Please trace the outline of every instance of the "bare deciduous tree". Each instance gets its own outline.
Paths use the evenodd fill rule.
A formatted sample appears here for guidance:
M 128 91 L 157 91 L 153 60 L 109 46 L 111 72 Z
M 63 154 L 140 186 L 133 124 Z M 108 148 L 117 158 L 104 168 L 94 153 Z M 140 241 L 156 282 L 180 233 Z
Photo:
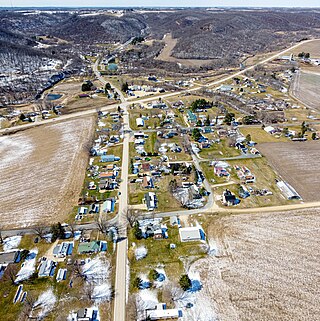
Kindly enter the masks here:
M 2 278 L 3 280 L 4 281 L 8 281 L 12 283 L 10 284 L 15 284 L 16 275 L 18 271 L 18 269 L 17 265 L 13 264 L 9 264 L 5 270 Z
M 135 224 L 136 223 L 138 218 L 140 214 L 139 212 L 135 211 L 134 210 L 127 207 L 123 210 L 123 216 L 125 217 L 126 221 L 129 225 L 132 228 Z
M 36 235 L 40 237 L 42 239 L 44 236 L 46 232 L 46 228 L 42 225 L 38 225 L 33 228 L 33 229 Z
M 72 237 L 74 237 L 76 229 L 76 224 L 74 222 L 70 222 L 72 223 L 69 223 L 68 227 L 72 235 Z
M 95 221 L 97 229 L 101 232 L 101 233 L 106 234 L 108 230 L 111 226 L 111 225 L 104 217 L 98 216 L 100 217 L 97 217 Z

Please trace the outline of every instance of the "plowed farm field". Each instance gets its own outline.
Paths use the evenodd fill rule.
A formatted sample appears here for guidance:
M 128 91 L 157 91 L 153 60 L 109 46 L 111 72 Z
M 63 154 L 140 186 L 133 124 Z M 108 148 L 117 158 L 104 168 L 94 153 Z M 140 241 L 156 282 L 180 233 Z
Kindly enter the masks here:
M 318 236 L 320 232 L 320 209 L 299 211 L 257 214 L 247 214 L 213 218 L 207 232 L 209 243 L 214 244 L 215 253 L 194 263 L 190 268 L 199 272 L 203 286 L 198 298 L 200 302 L 207 302 L 207 306 L 213 308 L 217 317 L 210 320 L 238 321 L 320 321 L 319 287 L 320 274 L 318 269 L 320 253 L 320 244 Z M 208 318 L 201 318 L 203 312 L 199 311 L 199 320 L 209 320 Z
M 320 169 L 319 154 L 320 156 L 320 145 L 319 141 L 308 141 L 306 142 L 268 143 L 259 144 L 258 149 L 263 155 L 267 157 L 268 161 L 278 174 L 291 185 L 295 188 L 297 192 L 301 195 L 304 201 L 319 201 L 320 177 L 319 173 Z
M 49 225 L 58 221 L 62 222 L 77 202 L 84 178 L 88 157 L 88 145 L 91 141 L 94 129 L 94 117 L 73 120 L 26 130 L 13 135 L 0 137 L 0 179 L 1 183 L 0 196 L 1 211 L 0 216 L 0 224 L 4 227 L 24 227 L 34 225 L 43 222 Z

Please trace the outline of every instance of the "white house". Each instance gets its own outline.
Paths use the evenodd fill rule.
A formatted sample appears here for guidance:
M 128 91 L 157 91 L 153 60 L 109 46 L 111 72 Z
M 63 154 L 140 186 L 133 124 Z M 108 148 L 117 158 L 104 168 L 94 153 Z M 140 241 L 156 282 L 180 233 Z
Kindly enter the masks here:
M 137 127 L 144 127 L 144 120 L 141 118 L 136 118 L 136 123 Z

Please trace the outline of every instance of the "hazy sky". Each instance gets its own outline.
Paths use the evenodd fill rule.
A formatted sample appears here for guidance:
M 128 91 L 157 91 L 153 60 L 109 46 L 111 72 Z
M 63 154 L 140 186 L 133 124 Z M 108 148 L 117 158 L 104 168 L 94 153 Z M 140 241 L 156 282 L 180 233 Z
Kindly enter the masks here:
M 89 7 L 87 6 L 106 7 L 114 7 L 147 6 L 178 7 L 189 6 L 187 7 L 202 6 L 206 7 L 215 6 L 233 6 L 276 7 L 320 7 L 320 0 L 306 0 L 302 1 L 294 0 L 0 0 L 0 6 L 12 7 L 10 6 L 19 7 L 24 7 L 29 6 L 40 7 L 47 6 L 51 7 L 56 6 L 56 7 L 63 6 L 78 7 L 82 6 Z

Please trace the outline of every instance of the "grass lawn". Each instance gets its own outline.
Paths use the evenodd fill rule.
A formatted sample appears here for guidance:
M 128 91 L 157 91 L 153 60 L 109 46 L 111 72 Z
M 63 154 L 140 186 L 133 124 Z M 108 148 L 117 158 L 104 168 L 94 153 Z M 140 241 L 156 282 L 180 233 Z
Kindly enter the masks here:
M 229 147 L 228 145 L 228 141 L 227 139 L 223 139 L 218 143 L 214 143 L 210 146 L 212 147 L 202 149 L 200 153 L 199 152 L 200 157 L 204 158 L 208 158 L 214 160 L 215 158 L 219 158 L 232 157 L 240 155 L 240 151 L 237 149 L 233 147 Z
M 228 182 L 231 179 L 229 179 L 225 177 L 220 177 L 214 174 L 214 167 L 212 166 L 210 166 L 210 162 L 201 162 L 201 167 L 206 178 L 211 184 L 220 184 Z
M 251 187 L 255 190 L 260 189 L 267 189 L 273 193 L 273 195 L 263 196 L 256 196 L 252 195 L 245 199 L 241 199 L 241 203 L 236 207 L 241 208 L 260 207 L 269 206 L 291 204 L 293 201 L 286 200 L 277 186 L 275 180 L 278 176 L 273 170 L 268 163 L 266 158 L 262 157 L 262 158 L 228 161 L 228 162 L 232 168 L 231 173 L 231 179 L 240 184 L 240 181 L 236 174 L 236 170 L 232 167 L 235 165 L 248 167 L 253 174 L 256 178 L 256 182 L 254 183 L 247 184 L 247 187 Z M 239 196 L 239 184 L 235 184 L 225 187 L 219 187 L 214 189 L 215 195 L 221 195 L 223 191 L 227 188 L 238 196 Z
M 134 236 L 131 229 L 128 234 L 129 240 L 129 247 L 128 256 L 130 264 L 131 281 L 135 279 L 140 273 L 148 274 L 153 269 L 161 265 L 163 265 L 168 278 L 172 281 L 178 282 L 181 275 L 185 273 L 184 264 L 183 265 L 184 258 L 190 257 L 194 257 L 194 260 L 201 258 L 205 255 L 205 251 L 201 247 L 202 243 L 198 242 L 190 242 L 180 243 L 178 228 L 169 226 L 169 219 L 162 221 L 167 223 L 168 229 L 168 239 L 158 240 L 151 238 L 141 240 L 137 240 Z M 147 256 L 141 260 L 137 261 L 134 254 L 134 249 L 132 246 L 133 241 L 136 245 L 136 247 L 143 246 L 147 248 L 148 252 Z M 134 292 L 138 290 L 133 287 L 131 282 L 130 287 L 130 292 Z M 170 249 L 170 244 L 172 243 L 176 244 L 176 249 Z
M 259 127 L 241 127 L 240 130 L 242 134 L 246 137 L 249 133 L 251 135 L 251 139 L 257 143 L 272 142 L 283 142 L 288 141 L 288 138 L 281 136 L 278 138 L 266 132 L 266 131 Z
M 174 176 L 170 175 L 162 177 L 155 181 L 155 189 L 143 189 L 140 183 L 133 183 L 129 185 L 129 203 L 132 205 L 144 204 L 142 202 L 145 193 L 149 192 L 155 192 L 158 200 L 158 207 L 155 212 L 165 212 L 177 210 L 182 209 L 180 204 L 171 194 L 168 189 L 169 184 L 170 180 L 174 179 Z M 145 206 L 142 207 L 145 208 Z

